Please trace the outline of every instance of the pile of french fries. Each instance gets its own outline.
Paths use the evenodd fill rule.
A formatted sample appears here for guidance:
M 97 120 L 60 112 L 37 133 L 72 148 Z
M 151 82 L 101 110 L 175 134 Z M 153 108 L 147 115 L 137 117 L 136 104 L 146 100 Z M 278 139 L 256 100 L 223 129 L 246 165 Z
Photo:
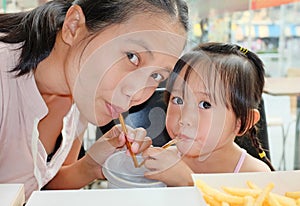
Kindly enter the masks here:
M 209 206 L 300 206 L 300 191 L 295 191 L 287 192 L 283 195 L 276 194 L 271 192 L 274 187 L 274 183 L 270 183 L 263 188 L 258 187 L 257 185 L 250 181 L 246 182 L 247 187 L 243 188 L 228 187 L 226 186 L 221 187 L 222 190 L 214 188 L 210 186 L 205 182 L 199 179 L 195 181 L 196 186 L 200 189 L 204 199 Z

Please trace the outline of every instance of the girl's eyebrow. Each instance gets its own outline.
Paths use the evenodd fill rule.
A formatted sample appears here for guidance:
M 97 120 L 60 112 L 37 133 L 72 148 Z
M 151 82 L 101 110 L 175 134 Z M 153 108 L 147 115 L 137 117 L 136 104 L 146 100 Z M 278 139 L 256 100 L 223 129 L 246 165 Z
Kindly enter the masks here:
M 171 91 L 171 93 L 175 92 L 176 93 L 182 93 L 182 89 L 176 88 L 173 87 Z
M 209 93 L 201 91 L 197 91 L 193 93 L 200 94 L 206 96 L 210 96 Z
M 209 93 L 202 91 L 195 91 L 194 93 L 198 95 L 201 95 L 209 97 L 210 96 Z M 180 88 L 174 88 L 173 87 L 172 92 L 181 93 L 184 91 Z

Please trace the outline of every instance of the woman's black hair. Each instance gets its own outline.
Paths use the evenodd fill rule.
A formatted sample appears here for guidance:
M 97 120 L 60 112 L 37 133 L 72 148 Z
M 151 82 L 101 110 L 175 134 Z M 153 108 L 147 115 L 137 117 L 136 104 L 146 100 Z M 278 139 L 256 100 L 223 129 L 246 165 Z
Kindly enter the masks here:
M 17 66 L 11 70 L 17 73 L 17 77 L 28 73 L 36 68 L 39 62 L 46 58 L 50 53 L 54 45 L 57 33 L 61 30 L 68 9 L 74 4 L 79 5 L 82 9 L 85 16 L 87 29 L 91 32 L 98 32 L 110 25 L 124 22 L 134 15 L 145 12 L 168 14 L 172 18 L 177 18 L 185 30 L 188 30 L 188 8 L 184 0 L 77 0 L 73 1 L 67 0 L 53 0 L 42 5 L 30 11 L 17 13 L 0 14 L 0 41 L 7 43 L 20 44 L 21 54 Z
M 241 123 L 239 134 L 247 136 L 250 138 L 253 145 L 258 152 L 261 158 L 270 168 L 273 172 L 275 170 L 270 161 L 265 154 L 257 136 L 257 129 L 256 125 L 250 128 L 249 125 L 253 125 L 253 119 L 251 113 L 252 109 L 258 109 L 262 96 L 265 80 L 265 72 L 263 63 L 257 55 L 250 51 L 235 44 L 219 43 L 215 43 L 214 42 L 201 44 L 192 50 L 192 51 L 185 54 L 178 60 L 169 78 L 166 90 L 166 102 L 170 97 L 170 93 L 172 90 L 174 83 L 182 69 L 186 68 L 184 76 L 185 83 L 192 71 L 199 72 L 203 75 L 202 78 L 208 86 L 209 94 L 212 94 L 212 99 L 216 101 L 216 93 L 215 88 L 221 84 L 220 93 L 222 98 L 221 101 L 234 112 L 236 118 L 240 119 Z M 207 80 L 203 79 L 207 76 Z

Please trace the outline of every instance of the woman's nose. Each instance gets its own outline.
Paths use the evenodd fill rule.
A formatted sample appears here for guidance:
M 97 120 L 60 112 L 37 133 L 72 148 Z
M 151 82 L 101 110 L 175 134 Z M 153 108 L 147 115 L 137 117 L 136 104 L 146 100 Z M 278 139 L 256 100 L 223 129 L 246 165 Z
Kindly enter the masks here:
M 145 101 L 149 98 L 151 97 L 151 96 L 154 92 L 156 87 L 143 87 L 145 88 L 141 88 L 135 89 L 134 88 L 128 89 L 124 89 L 123 91 L 126 96 L 130 99 L 130 104 L 133 105 L 139 104 Z

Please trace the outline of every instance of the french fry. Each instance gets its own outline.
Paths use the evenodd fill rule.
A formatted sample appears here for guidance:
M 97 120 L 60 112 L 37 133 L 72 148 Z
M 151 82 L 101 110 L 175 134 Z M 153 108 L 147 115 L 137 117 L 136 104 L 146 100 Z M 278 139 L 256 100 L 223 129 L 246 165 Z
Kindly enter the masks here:
M 300 197 L 300 191 L 292 191 L 294 192 L 290 191 L 292 192 L 287 192 L 286 191 L 285 196 L 295 199 L 299 199 Z
M 231 187 L 225 186 L 221 187 L 223 191 L 214 188 L 210 186 L 201 180 L 196 180 L 195 184 L 202 192 L 204 200 L 211 206 L 300 206 L 300 199 L 299 195 L 300 191 L 286 192 L 285 195 L 281 195 L 270 192 L 274 187 L 274 183 L 270 183 L 263 188 L 258 187 L 257 185 L 250 181 L 245 182 L 249 188 L 241 188 Z
M 247 196 L 257 197 L 261 192 L 261 191 L 256 189 L 242 188 L 225 187 L 222 187 L 223 190 L 227 193 L 232 195 L 244 197 Z
M 254 206 L 262 206 L 264 201 L 269 194 L 272 189 L 274 188 L 274 184 L 273 183 L 269 183 L 262 191 L 255 201 Z
M 261 190 L 257 185 L 250 181 L 247 181 L 246 184 L 247 184 L 249 188 L 259 190 Z
M 297 206 L 300 206 L 300 199 L 299 197 L 296 201 Z
M 281 204 L 279 202 L 273 195 L 269 194 L 267 198 L 267 200 L 269 204 L 269 205 L 274 206 L 281 206 Z
M 206 183 L 200 180 L 197 180 L 196 182 L 196 186 L 203 192 L 211 196 L 217 200 L 221 202 L 227 202 L 231 204 L 242 204 L 244 203 L 244 199 L 241 197 L 239 197 L 224 193 L 207 185 Z
M 294 199 L 281 195 L 271 193 L 270 195 L 274 197 L 281 205 L 296 206 L 296 201 Z
M 281 205 L 290 206 L 296 206 L 296 201 L 291 198 L 281 195 L 275 194 L 270 192 L 270 195 L 274 197 Z M 246 183 L 249 188 L 259 190 L 257 191 L 261 191 L 261 190 L 257 185 L 250 181 L 247 181 Z
M 207 204 L 214 206 L 221 206 L 221 204 L 216 200 L 212 197 L 204 193 L 203 192 L 203 197 Z
M 244 199 L 244 206 L 253 206 L 255 201 L 254 197 L 252 196 L 245 196 Z

